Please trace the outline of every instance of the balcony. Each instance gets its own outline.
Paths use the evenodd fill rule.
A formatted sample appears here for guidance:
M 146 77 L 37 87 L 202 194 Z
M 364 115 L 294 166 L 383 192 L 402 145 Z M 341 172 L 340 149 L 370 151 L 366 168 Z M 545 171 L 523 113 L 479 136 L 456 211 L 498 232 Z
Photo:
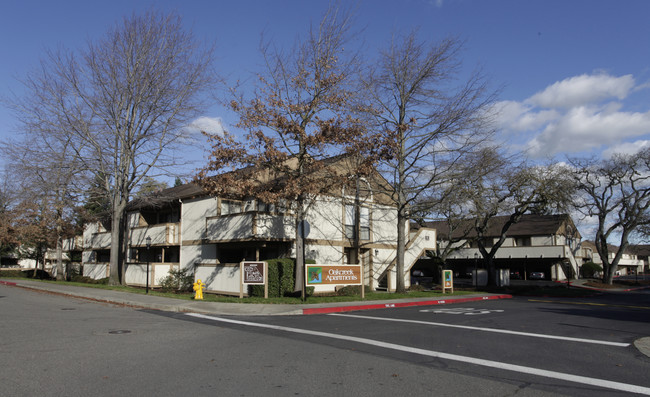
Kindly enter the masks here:
M 83 245 L 84 249 L 106 249 L 110 248 L 111 244 L 111 232 L 99 232 L 97 233 L 92 233 L 88 241 L 84 241 Z
M 295 235 L 295 227 L 293 218 L 283 216 L 249 212 L 244 213 L 219 217 L 207 218 L 207 224 L 206 239 L 213 241 L 222 241 L 243 240 L 252 238 L 273 239 L 292 239 Z
M 131 231 L 130 246 L 142 246 L 146 245 L 146 240 L 149 236 L 152 245 L 176 245 L 180 244 L 180 223 L 168 223 L 151 226 L 133 228 Z

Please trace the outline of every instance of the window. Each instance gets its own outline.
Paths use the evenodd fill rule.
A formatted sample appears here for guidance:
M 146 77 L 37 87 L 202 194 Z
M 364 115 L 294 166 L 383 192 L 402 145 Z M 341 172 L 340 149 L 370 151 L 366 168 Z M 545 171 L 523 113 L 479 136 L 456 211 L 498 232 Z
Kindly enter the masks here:
M 355 238 L 355 205 L 346 205 L 345 208 L 346 213 L 345 216 L 345 234 L 346 238 L 353 239 Z M 370 240 L 370 220 L 369 209 L 366 207 L 360 207 L 360 240 Z
M 258 212 L 266 212 L 270 213 L 274 211 L 274 205 L 265 203 L 261 201 L 258 201 Z
M 176 223 L 180 221 L 180 208 L 173 208 L 171 209 L 162 209 L 154 211 L 142 211 L 141 215 L 147 225 L 151 225 L 169 223 Z
M 221 203 L 221 216 L 225 215 L 241 213 L 242 211 L 242 204 L 240 201 L 232 200 L 223 200 L 222 198 Z
M 531 246 L 531 237 L 519 237 L 515 239 L 515 246 L 520 247 L 527 247 Z

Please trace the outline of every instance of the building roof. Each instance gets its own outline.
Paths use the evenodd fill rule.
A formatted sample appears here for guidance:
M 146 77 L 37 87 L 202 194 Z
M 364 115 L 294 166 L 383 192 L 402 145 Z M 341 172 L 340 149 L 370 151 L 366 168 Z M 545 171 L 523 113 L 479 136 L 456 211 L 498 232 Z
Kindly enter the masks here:
M 160 207 L 172 204 L 181 199 L 187 199 L 202 196 L 206 196 L 210 194 L 204 187 L 195 182 L 190 183 L 175 187 L 164 189 L 144 197 L 135 199 L 129 204 L 128 210 L 137 210 L 147 207 Z M 245 177 L 253 173 L 256 181 L 265 189 L 282 189 L 286 182 L 286 176 L 281 174 L 275 177 L 267 170 L 257 170 L 251 166 L 211 177 L 215 182 L 219 183 L 220 178 L 227 175 L 236 179 Z M 343 172 L 341 171 L 350 167 L 348 163 L 349 155 L 343 154 L 319 160 L 320 167 L 316 167 L 313 174 L 322 173 L 322 169 L 333 169 L 333 173 L 317 176 L 322 179 L 327 179 Z M 370 184 L 375 201 L 384 204 L 391 205 L 390 194 L 384 191 L 391 187 L 374 168 L 372 172 L 366 179 Z M 232 198 L 241 198 L 237 191 L 225 195 Z M 332 185 L 324 186 L 324 190 L 336 186 Z M 289 159 L 288 165 L 290 168 L 293 160 Z
M 129 203 L 128 210 L 136 210 L 147 207 L 161 207 L 177 201 L 180 199 L 186 199 L 207 194 L 207 193 L 201 186 L 191 181 L 190 183 L 161 190 L 153 193 L 141 198 L 136 198 Z
M 638 256 L 650 256 L 650 245 L 630 245 L 625 249 L 624 254 L 630 254 Z M 596 246 L 593 241 L 582 241 L 581 244 L 584 247 L 591 248 L 593 252 L 597 252 Z M 609 254 L 616 254 L 620 248 L 618 246 L 611 244 L 607 244 Z
M 646 256 L 650 256 L 650 245 L 630 245 L 627 250 L 639 257 Z
M 567 230 L 576 237 L 580 236 L 569 215 L 565 214 L 553 215 L 539 215 L 527 214 L 522 216 L 518 223 L 512 224 L 507 232 L 508 237 L 529 236 L 540 236 L 560 234 L 566 234 Z M 452 232 L 452 238 L 476 237 L 476 233 L 473 229 L 473 219 L 469 219 L 461 222 Z M 503 227 L 508 220 L 510 216 L 498 216 L 491 219 L 486 237 L 499 237 Z M 433 228 L 437 230 L 439 236 L 444 239 L 449 239 L 449 224 L 445 221 L 435 221 L 431 222 L 425 222 L 424 227 Z

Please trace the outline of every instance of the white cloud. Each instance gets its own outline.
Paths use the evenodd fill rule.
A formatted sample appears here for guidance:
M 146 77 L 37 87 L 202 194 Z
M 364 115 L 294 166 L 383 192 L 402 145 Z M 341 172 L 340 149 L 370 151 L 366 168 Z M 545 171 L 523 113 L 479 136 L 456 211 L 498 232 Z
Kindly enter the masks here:
M 511 137 L 513 145 L 522 145 L 522 139 L 528 140 L 523 145 L 531 156 L 539 158 L 551 157 L 561 153 L 572 154 L 591 151 L 604 150 L 603 156 L 618 151 L 628 151 L 632 148 L 623 143 L 628 141 L 650 138 L 650 111 L 642 112 L 625 111 L 623 99 L 639 88 L 634 86 L 635 79 L 630 75 L 618 77 L 601 73 L 592 75 L 582 75 L 566 79 L 550 86 L 522 102 L 504 101 L 497 104 L 498 122 L 504 133 Z
M 625 154 L 627 155 L 634 154 L 645 148 L 650 147 L 650 140 L 639 140 L 632 142 L 626 142 L 615 145 L 603 151 L 603 157 L 608 158 L 612 157 L 615 154 Z
M 547 110 L 535 111 L 532 106 L 517 102 L 511 101 L 504 101 L 497 104 L 496 107 L 498 114 L 499 124 L 505 129 L 513 131 L 525 131 L 536 130 L 548 123 L 558 118 L 560 114 L 555 110 Z
M 650 112 L 642 113 L 617 112 L 605 111 L 601 108 L 582 106 L 571 109 L 560 117 L 547 125 L 528 145 L 530 154 L 535 157 L 544 157 L 562 152 L 569 153 L 574 153 L 593 150 L 604 146 L 611 147 L 627 139 L 641 136 L 650 133 Z
M 224 131 L 223 123 L 221 118 L 205 117 L 199 117 L 191 122 L 188 126 L 184 127 L 185 130 L 192 134 L 197 134 L 203 132 L 209 133 L 211 134 L 222 135 Z
M 635 80 L 632 75 L 627 75 L 619 77 L 611 76 L 606 74 L 586 75 L 576 76 L 555 83 L 545 89 L 529 98 L 528 101 L 534 105 L 545 108 L 569 108 L 586 104 L 598 102 L 605 99 L 616 98 L 620 100 L 624 99 L 631 91 L 635 85 Z

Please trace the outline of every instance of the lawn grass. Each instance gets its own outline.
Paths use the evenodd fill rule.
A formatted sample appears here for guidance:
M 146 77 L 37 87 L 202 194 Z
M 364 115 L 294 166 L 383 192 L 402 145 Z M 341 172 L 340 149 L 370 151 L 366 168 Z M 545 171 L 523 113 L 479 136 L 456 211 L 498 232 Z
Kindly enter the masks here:
M 593 296 L 598 291 L 574 287 L 568 288 L 564 286 L 536 286 L 532 285 L 522 286 L 511 286 L 501 288 L 487 288 L 477 291 L 472 288 L 464 289 L 455 289 L 453 294 L 442 294 L 440 290 L 410 291 L 401 294 L 382 292 L 366 292 L 364 301 L 371 301 L 416 298 L 428 298 L 435 299 L 453 296 L 459 296 L 481 292 L 508 294 L 519 296 L 575 297 Z M 245 297 L 241 299 L 236 296 L 228 296 L 204 293 L 204 301 L 209 302 L 244 303 L 285 304 L 307 304 L 362 301 L 360 294 L 348 296 L 325 295 L 307 296 L 304 303 L 300 297 L 284 297 L 263 299 L 263 297 Z M 130 293 L 145 294 L 145 288 L 128 286 L 113 286 L 102 283 L 97 284 L 82 282 L 45 280 L 33 279 L 41 282 L 83 287 L 104 289 Z M 185 300 L 193 300 L 195 293 L 182 293 L 164 292 L 158 289 L 149 288 L 149 295 Z M 24 272 L 10 272 L 2 271 L 0 275 L 4 278 L 25 278 Z
M 339 302 L 347 302 L 362 301 L 360 295 L 345 296 L 325 295 L 308 296 L 303 303 L 301 297 L 284 297 L 263 299 L 263 297 L 245 297 L 241 299 L 235 296 L 227 296 L 204 293 L 204 302 L 247 303 L 282 304 L 309 304 Z M 471 294 L 477 292 L 472 290 L 460 290 L 456 291 L 452 294 L 448 293 L 444 294 L 440 291 L 410 291 L 403 294 L 382 292 L 366 292 L 364 301 L 388 300 L 410 298 L 430 298 L 434 299 L 452 296 L 457 296 Z M 128 286 L 113 286 L 105 284 L 94 284 L 79 282 L 47 280 L 29 279 L 32 280 L 47 283 L 90 288 L 94 288 L 140 294 L 146 294 L 145 288 Z M 150 288 L 148 294 L 152 296 L 157 296 L 185 300 L 193 300 L 195 293 L 181 293 L 165 292 L 155 289 Z

